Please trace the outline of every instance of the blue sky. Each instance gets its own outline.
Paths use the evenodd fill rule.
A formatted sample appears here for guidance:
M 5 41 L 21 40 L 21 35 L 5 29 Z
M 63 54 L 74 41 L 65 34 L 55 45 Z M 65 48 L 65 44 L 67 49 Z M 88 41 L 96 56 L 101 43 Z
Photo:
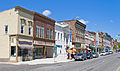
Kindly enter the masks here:
M 68 20 L 70 20 L 74 18 L 75 17 L 80 17 L 80 19 L 84 19 L 84 20 L 88 21 L 87 26 L 87 28 L 85 29 L 92 31 L 96 31 L 94 32 L 100 31 L 109 33 L 113 38 L 116 38 L 116 35 L 120 33 L 120 27 L 119 29 L 120 25 L 120 0 L 1 0 L 0 5 L 0 11 L 3 11 L 14 7 L 15 6 L 21 6 L 27 9 L 36 11 L 37 12 L 41 13 L 46 10 L 49 10 L 51 13 L 51 15 L 47 16 L 57 21 Z

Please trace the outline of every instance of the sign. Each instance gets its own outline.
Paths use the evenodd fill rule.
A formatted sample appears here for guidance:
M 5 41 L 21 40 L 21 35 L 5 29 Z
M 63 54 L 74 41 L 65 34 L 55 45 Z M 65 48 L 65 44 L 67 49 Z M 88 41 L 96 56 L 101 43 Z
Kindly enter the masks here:
M 32 45 L 32 42 L 23 41 L 19 41 L 19 44 L 25 44 Z
M 54 43 L 52 42 L 46 42 L 45 45 L 52 46 L 54 46 Z
M 45 42 L 43 41 L 34 41 L 34 44 L 41 45 L 45 45 Z

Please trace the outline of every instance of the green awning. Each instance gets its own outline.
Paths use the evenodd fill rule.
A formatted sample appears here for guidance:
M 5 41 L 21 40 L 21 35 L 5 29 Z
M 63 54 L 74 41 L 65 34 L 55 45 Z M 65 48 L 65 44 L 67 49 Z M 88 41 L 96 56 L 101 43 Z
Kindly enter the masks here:
M 57 46 L 54 46 L 53 49 L 57 49 Z

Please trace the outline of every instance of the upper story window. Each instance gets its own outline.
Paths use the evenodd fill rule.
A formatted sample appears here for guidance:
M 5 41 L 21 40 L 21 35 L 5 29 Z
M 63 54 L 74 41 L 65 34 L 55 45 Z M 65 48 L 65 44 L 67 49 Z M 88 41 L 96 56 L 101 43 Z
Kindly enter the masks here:
M 28 26 L 33 26 L 33 25 L 32 21 L 28 21 Z
M 42 26 L 36 25 L 36 37 L 44 38 L 42 37 L 44 37 L 44 27 Z
M 61 41 L 62 39 L 62 32 L 61 34 Z
M 50 29 L 50 39 L 53 39 L 53 31 L 54 30 Z
M 31 28 L 29 26 L 29 35 L 31 35 Z
M 24 31 L 24 27 L 25 26 L 21 25 L 21 33 L 25 33 L 22 31 Z
M 49 28 L 47 28 L 46 37 L 48 40 L 49 38 Z
M 8 32 L 8 25 L 5 25 L 5 34 L 9 33 Z
M 26 25 L 26 20 L 25 19 L 21 19 L 21 25 Z
M 58 41 L 59 39 L 59 32 L 58 34 Z

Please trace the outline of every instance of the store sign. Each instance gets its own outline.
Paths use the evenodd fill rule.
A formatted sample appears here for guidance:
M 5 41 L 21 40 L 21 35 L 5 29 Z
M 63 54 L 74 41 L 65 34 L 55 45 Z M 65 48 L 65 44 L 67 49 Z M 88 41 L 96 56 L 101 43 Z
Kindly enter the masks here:
M 32 45 L 32 42 L 23 41 L 19 41 L 19 44 L 25 44 Z
M 54 43 L 52 42 L 46 42 L 46 45 L 50 46 L 54 46 Z
M 75 44 L 76 47 L 79 48 L 81 47 L 80 44 Z
M 45 42 L 43 41 L 34 41 L 34 44 L 41 45 L 45 45 Z

